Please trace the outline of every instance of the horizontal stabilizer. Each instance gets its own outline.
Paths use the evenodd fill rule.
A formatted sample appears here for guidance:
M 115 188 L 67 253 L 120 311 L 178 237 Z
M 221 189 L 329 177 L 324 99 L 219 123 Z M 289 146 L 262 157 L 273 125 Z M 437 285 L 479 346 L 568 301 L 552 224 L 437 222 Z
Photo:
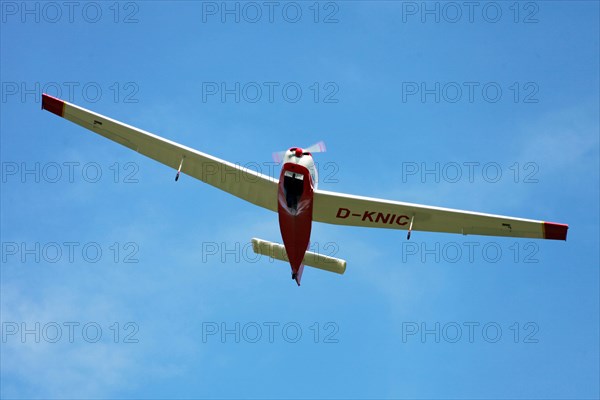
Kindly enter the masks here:
M 340 274 L 344 274 L 346 267 L 346 261 L 341 259 L 307 251 L 305 254 L 303 261 L 304 265 L 323 270 Z M 285 248 L 282 244 L 275 243 L 255 238 L 253 238 L 252 243 L 253 249 L 256 254 L 264 255 L 275 259 L 287 262 L 289 261 Z

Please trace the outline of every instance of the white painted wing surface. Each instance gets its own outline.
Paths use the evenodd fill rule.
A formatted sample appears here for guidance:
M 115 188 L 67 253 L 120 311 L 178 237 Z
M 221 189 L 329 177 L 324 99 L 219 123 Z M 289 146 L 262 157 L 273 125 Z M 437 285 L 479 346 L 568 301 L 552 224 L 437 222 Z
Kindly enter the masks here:
M 568 226 L 563 224 L 466 211 L 435 207 L 338 193 L 319 190 L 315 190 L 314 194 L 313 217 L 314 221 L 340 225 L 407 230 L 413 220 L 412 230 L 417 231 L 441 232 L 471 235 L 479 235 L 566 240 Z
M 112 119 L 43 93 L 42 98 L 42 108 L 66 119 L 170 167 L 176 170 L 181 166 L 181 172 L 200 180 L 256 205 L 277 212 L 277 181 L 268 176 L 198 151 L 153 134 Z

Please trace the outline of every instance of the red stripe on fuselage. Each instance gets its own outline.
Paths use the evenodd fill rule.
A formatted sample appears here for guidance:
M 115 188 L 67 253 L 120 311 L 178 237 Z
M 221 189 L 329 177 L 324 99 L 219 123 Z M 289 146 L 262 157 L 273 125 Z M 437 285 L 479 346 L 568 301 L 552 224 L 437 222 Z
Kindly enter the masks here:
M 280 175 L 278 195 L 278 210 L 280 230 L 292 271 L 296 276 L 296 281 L 299 286 L 303 270 L 303 259 L 306 251 L 309 245 L 312 222 L 313 200 L 313 183 L 309 172 L 307 168 L 301 165 L 292 163 L 286 163 L 283 167 Z M 292 201 L 291 208 L 288 204 L 288 198 L 284 182 L 286 170 L 304 176 L 301 183 L 302 191 L 301 195 Z

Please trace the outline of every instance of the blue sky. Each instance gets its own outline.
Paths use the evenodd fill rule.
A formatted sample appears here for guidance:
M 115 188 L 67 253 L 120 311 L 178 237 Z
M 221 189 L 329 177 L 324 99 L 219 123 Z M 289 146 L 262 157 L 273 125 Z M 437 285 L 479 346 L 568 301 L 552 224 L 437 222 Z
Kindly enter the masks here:
M 381 2 L 274 2 L 271 10 L 265 3 L 177 2 L 75 2 L 72 9 L 62 3 L 1 2 L 1 236 L 1 397 L 13 398 L 599 398 L 599 207 L 599 10 L 597 2 L 477 2 L 471 10 L 461 3 Z M 224 159 L 273 174 L 271 152 L 324 140 L 329 152 L 318 155 L 322 189 L 570 224 L 567 243 L 413 232 L 410 243 L 402 232 L 314 224 L 312 248 L 348 260 L 345 276 L 306 269 L 300 289 L 290 278 L 288 265 L 256 257 L 249 249 L 250 237 L 281 241 L 276 216 L 185 176 L 175 184 L 174 171 L 40 109 L 42 91 Z

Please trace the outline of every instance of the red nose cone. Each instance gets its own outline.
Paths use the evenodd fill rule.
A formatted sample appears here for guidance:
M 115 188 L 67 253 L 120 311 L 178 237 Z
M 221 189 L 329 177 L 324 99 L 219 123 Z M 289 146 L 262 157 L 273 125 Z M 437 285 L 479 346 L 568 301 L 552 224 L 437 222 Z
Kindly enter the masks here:
M 301 157 L 303 152 L 304 151 L 300 148 L 296 148 L 295 151 L 295 156 L 297 157 Z

